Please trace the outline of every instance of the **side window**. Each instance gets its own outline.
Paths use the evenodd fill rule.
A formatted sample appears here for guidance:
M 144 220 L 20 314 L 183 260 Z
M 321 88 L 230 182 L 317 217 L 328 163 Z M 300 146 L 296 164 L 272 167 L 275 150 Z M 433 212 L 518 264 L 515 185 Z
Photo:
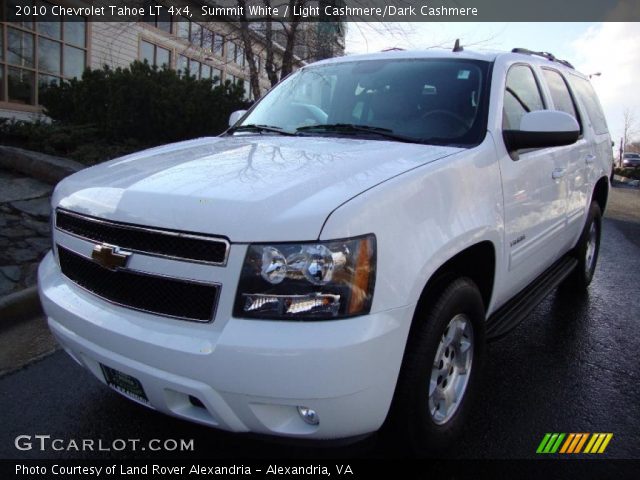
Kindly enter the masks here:
M 603 134 L 608 132 L 606 120 L 596 94 L 588 80 L 572 75 L 570 77 L 570 83 L 579 98 L 586 109 L 594 130 L 596 134 Z
M 574 103 L 565 81 L 561 74 L 555 70 L 543 69 L 543 75 L 548 85 L 555 108 L 555 109 L 569 114 L 575 118 L 580 123 Z
M 503 121 L 503 129 L 518 129 L 520 125 L 520 121 L 523 115 L 531 111 L 541 110 L 545 109 L 541 94 L 532 70 L 527 65 L 514 65 L 509 70 L 507 76 L 504 98 Z

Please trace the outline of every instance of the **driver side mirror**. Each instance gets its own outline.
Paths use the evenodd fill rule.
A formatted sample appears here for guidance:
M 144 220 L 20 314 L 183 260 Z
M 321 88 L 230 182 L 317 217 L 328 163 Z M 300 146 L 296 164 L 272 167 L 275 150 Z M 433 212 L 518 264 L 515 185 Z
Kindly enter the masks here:
M 244 116 L 247 111 L 248 110 L 237 110 L 239 111 L 235 111 L 230 115 L 228 125 L 229 123 L 229 127 L 233 126 L 234 125 Z
M 580 133 L 580 128 L 575 118 L 564 112 L 552 110 L 540 110 L 526 113 L 520 120 L 520 130 L 503 130 L 503 137 L 508 151 L 513 152 L 521 149 L 540 148 L 568 145 L 575 143 L 579 137 Z

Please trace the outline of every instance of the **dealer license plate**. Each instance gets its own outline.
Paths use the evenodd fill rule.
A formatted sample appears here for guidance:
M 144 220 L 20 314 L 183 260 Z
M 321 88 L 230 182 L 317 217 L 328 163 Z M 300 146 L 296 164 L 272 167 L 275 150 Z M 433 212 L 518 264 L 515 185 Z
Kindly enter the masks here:
M 100 364 L 103 373 L 106 381 L 109 386 L 129 397 L 142 403 L 148 404 L 149 402 L 141 383 L 134 377 L 104 365 Z

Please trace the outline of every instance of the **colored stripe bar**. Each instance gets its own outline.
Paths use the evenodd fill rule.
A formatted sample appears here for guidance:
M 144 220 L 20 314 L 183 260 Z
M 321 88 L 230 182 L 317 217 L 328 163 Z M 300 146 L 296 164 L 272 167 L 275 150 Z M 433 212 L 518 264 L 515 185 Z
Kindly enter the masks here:
M 571 433 L 563 445 L 559 453 L 563 454 L 567 452 L 567 450 L 573 441 L 575 437 L 575 433 Z
M 597 439 L 595 444 L 594 444 L 590 453 L 597 453 L 598 450 L 603 440 L 605 439 L 606 435 L 607 434 L 601 433 L 599 434 L 598 435 L 598 439 Z
M 560 433 L 555 443 L 551 449 L 550 453 L 556 453 L 561 443 L 565 436 L 565 434 L 564 433 Z
M 599 435 L 600 434 L 593 433 L 584 451 L 584 453 L 591 453 L 591 450 L 595 443 Z
M 574 452 L 572 452 L 577 454 L 580 453 L 584 444 L 589 436 L 589 434 L 587 433 L 583 433 L 580 435 L 582 435 L 581 439 L 576 447 Z
M 538 446 L 536 453 L 541 454 L 553 454 L 557 453 L 564 454 L 600 454 L 605 451 L 613 436 L 613 433 L 546 433 Z
M 551 436 L 551 434 L 549 433 L 547 433 L 539 445 L 536 451 L 536 453 L 540 454 L 541 453 L 543 452 L 544 448 L 548 441 Z
M 612 433 L 608 433 L 605 438 L 597 453 L 601 454 L 604 453 L 605 450 L 611 440 L 613 436 L 613 434 Z
M 569 448 L 567 453 L 571 454 L 574 453 L 575 448 L 582 438 L 582 434 L 575 434 L 574 440 Z
M 553 453 L 551 450 L 558 436 L 558 434 L 556 433 L 554 433 L 549 440 L 543 452 L 544 453 Z

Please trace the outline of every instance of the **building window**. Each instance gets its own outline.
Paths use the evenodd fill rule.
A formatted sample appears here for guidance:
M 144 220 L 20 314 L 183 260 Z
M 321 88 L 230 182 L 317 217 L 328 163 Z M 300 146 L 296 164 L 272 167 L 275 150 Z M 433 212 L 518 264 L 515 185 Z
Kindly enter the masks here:
M 212 67 L 209 65 L 203 63 L 201 66 L 201 78 L 211 78 L 211 73 Z
M 176 67 L 184 76 L 185 73 L 198 79 L 212 79 L 215 85 L 219 84 L 222 73 L 220 70 L 202 62 L 195 60 L 183 55 L 179 55 Z
M 222 71 L 219 69 L 213 68 L 212 71 L 212 78 L 214 85 L 219 85 L 221 84 L 222 76 Z
M 214 34 L 213 47 L 213 53 L 219 57 L 223 57 L 223 52 L 225 40 L 223 36 L 218 34 Z
M 176 34 L 179 39 L 188 42 L 194 46 L 203 48 L 207 50 L 213 50 L 213 43 L 215 36 L 214 32 L 193 21 L 181 16 L 176 23 Z
M 213 81 L 213 85 L 220 85 L 221 81 L 222 74 L 221 70 L 215 68 L 203 63 L 201 66 L 201 70 L 200 79 L 210 79 Z
M 249 81 L 239 77 L 227 73 L 226 80 L 235 85 L 241 86 L 244 90 L 244 99 L 247 100 L 251 99 L 250 85 Z
M 200 69 L 201 63 L 198 61 L 191 59 L 189 59 L 189 74 L 197 79 L 200 79 Z
M 176 66 L 176 70 L 178 70 L 180 74 L 185 74 L 189 72 L 189 58 L 183 55 L 179 55 L 178 58 Z
M 218 38 L 223 38 L 211 30 L 202 26 L 201 31 L 201 45 L 204 50 L 208 53 L 216 53 L 217 55 L 221 55 L 221 53 L 218 53 L 216 43 Z
M 236 46 L 235 63 L 243 67 L 245 66 L 245 57 L 244 48 L 240 47 L 241 46 Z
M 202 46 L 203 42 L 203 27 L 199 24 L 194 22 L 190 22 L 190 34 L 189 39 L 190 43 L 196 46 Z
M 236 44 L 231 42 L 227 42 L 226 57 L 227 62 L 234 63 L 240 66 L 245 67 L 245 55 L 244 48 Z
M 143 22 L 167 33 L 171 33 L 172 29 L 172 16 L 168 13 L 168 9 L 164 7 L 160 9 L 160 10 L 158 15 L 153 16 L 149 16 L 149 19 Z M 153 2 L 147 2 L 151 6 L 155 6 L 160 4 Z M 158 11 L 154 9 L 153 12 L 158 14 Z M 147 7 L 147 12 L 149 11 L 149 7 Z
M 86 48 L 86 22 L 78 17 L 64 17 L 70 19 L 64 23 L 64 38 L 65 42 L 81 48 Z
M 35 104 L 35 76 L 34 72 L 13 67 L 8 67 L 8 100 L 11 102 L 25 104 Z
M 171 67 L 171 51 L 147 41 L 141 39 L 140 48 L 140 59 L 147 62 L 149 65 L 153 66 L 164 67 L 162 66 Z
M 23 67 L 34 67 L 34 42 L 35 34 L 26 32 L 9 26 L 7 36 L 8 49 L 7 56 L 7 61 L 11 64 Z
M 85 50 L 77 48 L 68 45 L 64 45 L 63 55 L 64 59 L 63 64 L 63 70 L 66 76 L 74 78 L 80 78 L 85 67 Z
M 176 23 L 176 36 L 182 40 L 189 41 L 190 21 L 184 17 L 179 17 Z
M 236 54 L 236 44 L 232 42 L 227 42 L 226 49 L 226 60 L 229 62 L 235 62 Z
M 87 26 L 86 19 L 82 17 L 56 17 L 48 15 L 40 18 L 38 22 L 25 21 L 19 22 L 0 22 L 0 100 L 18 104 L 37 105 L 40 92 L 51 84 L 58 85 L 62 80 L 81 77 L 87 63 Z M 0 2 L 0 18 L 7 18 L 2 8 L 7 8 L 7 2 Z M 37 1 L 36 6 L 44 5 L 50 13 L 52 5 L 47 2 Z

